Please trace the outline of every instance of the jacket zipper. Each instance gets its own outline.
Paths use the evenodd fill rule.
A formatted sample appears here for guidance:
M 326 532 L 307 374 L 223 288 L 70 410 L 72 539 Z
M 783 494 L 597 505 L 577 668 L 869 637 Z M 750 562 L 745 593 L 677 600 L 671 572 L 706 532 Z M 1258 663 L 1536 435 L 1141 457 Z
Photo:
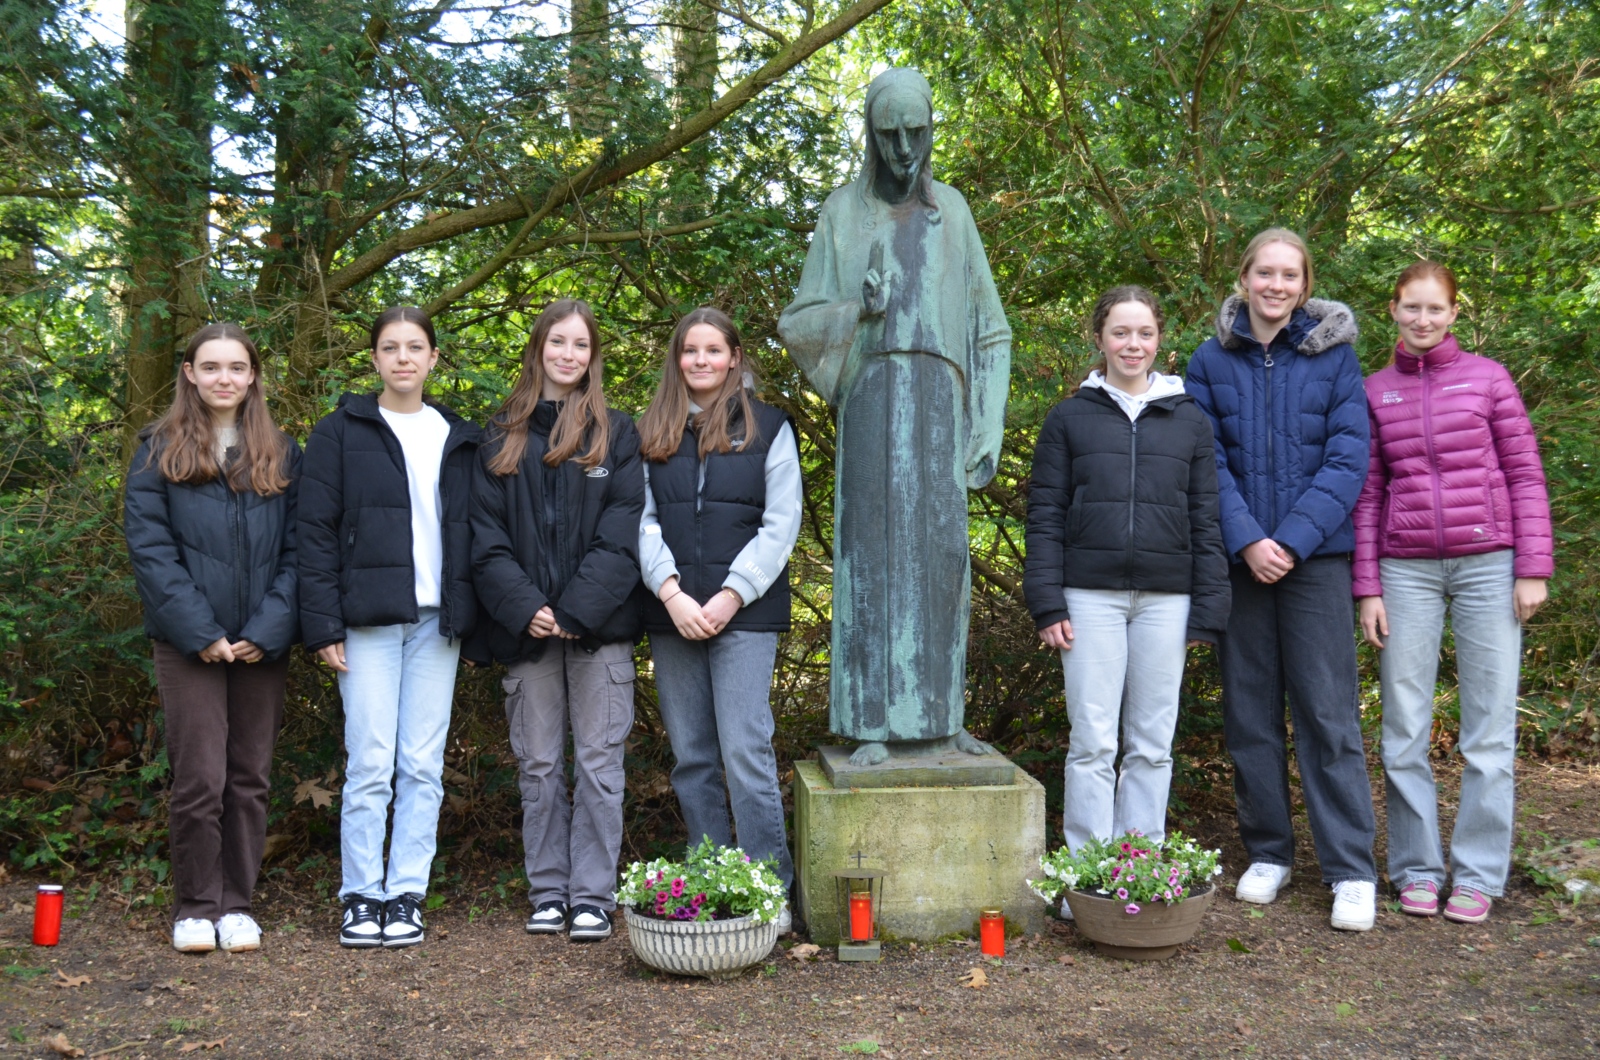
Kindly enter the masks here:
M 1137 418 L 1130 421 L 1130 457 L 1127 544 L 1127 575 L 1131 582 L 1133 575 L 1134 555 L 1136 477 L 1137 453 Z
M 1423 419 L 1423 430 L 1428 458 L 1433 497 L 1433 509 L 1436 521 L 1435 526 L 1437 551 L 1440 558 L 1444 557 L 1444 546 L 1442 495 L 1442 488 L 1440 482 L 1440 469 L 1437 463 L 1431 421 L 1431 388 L 1429 384 L 1426 363 L 1424 360 L 1420 366 L 1422 389 Z
M 243 628 L 246 623 L 245 606 L 247 590 L 243 582 L 248 578 L 249 558 L 245 553 L 243 526 L 237 492 L 228 486 L 229 492 L 228 508 L 234 536 L 235 568 L 235 620 L 239 625 L 238 633 L 242 633 Z
M 1275 470 L 1274 442 L 1275 424 L 1273 413 L 1273 399 L 1272 370 L 1275 364 L 1269 345 L 1265 350 L 1266 426 L 1266 446 L 1268 481 L 1268 507 L 1269 525 L 1264 528 L 1269 535 L 1275 531 L 1277 522 L 1276 516 L 1277 506 L 1277 484 Z

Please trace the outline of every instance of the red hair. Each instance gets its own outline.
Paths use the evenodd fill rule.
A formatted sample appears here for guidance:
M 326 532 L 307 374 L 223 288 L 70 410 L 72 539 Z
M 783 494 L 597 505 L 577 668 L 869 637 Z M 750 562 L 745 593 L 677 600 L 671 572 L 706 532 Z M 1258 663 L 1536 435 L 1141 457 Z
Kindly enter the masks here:
M 1394 285 L 1393 300 L 1399 303 L 1404 288 L 1412 282 L 1424 279 L 1435 279 L 1448 290 L 1451 305 L 1457 304 L 1458 298 L 1458 283 L 1453 271 L 1444 265 L 1427 259 L 1423 259 L 1412 263 L 1401 272 Z

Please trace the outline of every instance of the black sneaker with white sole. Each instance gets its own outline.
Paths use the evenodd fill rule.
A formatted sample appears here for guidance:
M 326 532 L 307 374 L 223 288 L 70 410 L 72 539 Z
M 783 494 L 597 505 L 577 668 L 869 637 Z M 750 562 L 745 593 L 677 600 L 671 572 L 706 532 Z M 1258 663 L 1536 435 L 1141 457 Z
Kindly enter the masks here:
M 576 942 L 599 941 L 609 938 L 613 931 L 612 921 L 609 913 L 593 905 L 581 904 L 572 907 L 568 930 L 570 940 Z
M 423 942 L 425 935 L 421 905 L 424 897 L 419 894 L 404 894 L 385 903 L 382 945 L 387 948 L 399 948 Z
M 556 934 L 566 930 L 568 925 L 568 907 L 566 903 L 558 900 L 550 900 L 539 904 L 526 922 L 525 929 L 528 934 Z
M 339 937 L 340 945 L 349 948 L 372 948 L 382 945 L 384 904 L 381 900 L 359 895 L 351 895 L 344 900 L 343 917 Z

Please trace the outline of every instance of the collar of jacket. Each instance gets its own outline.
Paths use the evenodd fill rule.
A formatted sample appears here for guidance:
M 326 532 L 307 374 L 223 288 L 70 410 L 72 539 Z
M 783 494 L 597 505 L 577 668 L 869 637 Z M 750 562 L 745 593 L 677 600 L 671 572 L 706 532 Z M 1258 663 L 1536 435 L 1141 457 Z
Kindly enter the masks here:
M 1122 409 L 1114 397 L 1102 387 L 1080 386 L 1073 397 L 1086 399 L 1113 409 L 1121 413 Z M 1186 391 L 1155 398 L 1146 402 L 1146 408 L 1159 408 L 1170 411 L 1185 402 L 1194 400 Z
M 537 404 L 529 420 L 529 426 L 533 431 L 548 436 L 553 429 L 563 407 L 564 402 L 554 402 L 542 399 Z
M 1358 334 L 1355 318 L 1348 306 L 1337 301 L 1313 298 L 1295 310 L 1283 331 L 1298 353 L 1312 357 L 1340 344 L 1353 344 Z M 1227 297 L 1222 305 L 1215 323 L 1216 337 L 1223 348 L 1232 351 L 1243 351 L 1257 344 L 1250 330 L 1247 304 L 1243 297 L 1235 294 Z
M 1397 343 L 1394 358 L 1395 367 L 1404 374 L 1418 374 L 1424 364 L 1431 369 L 1440 369 L 1453 363 L 1461 357 L 1462 351 L 1453 333 L 1448 333 L 1439 343 L 1419 358 L 1406 350 L 1403 341 Z
M 336 407 L 352 415 L 373 420 L 382 420 L 376 393 L 345 392 L 339 399 Z M 441 414 L 450 428 L 450 443 L 457 441 L 458 434 L 465 438 L 475 438 L 478 432 L 477 428 L 446 405 L 432 400 L 425 399 L 425 404 Z

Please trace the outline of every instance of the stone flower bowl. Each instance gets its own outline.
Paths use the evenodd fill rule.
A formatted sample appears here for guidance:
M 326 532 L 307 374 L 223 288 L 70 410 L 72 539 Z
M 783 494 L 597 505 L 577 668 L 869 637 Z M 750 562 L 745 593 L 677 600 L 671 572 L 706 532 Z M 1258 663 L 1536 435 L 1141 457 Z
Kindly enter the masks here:
M 778 936 L 777 921 L 758 923 L 748 917 L 709 921 L 681 921 L 655 918 L 641 914 L 630 907 L 624 909 L 630 943 L 638 958 L 652 968 L 678 975 L 723 979 L 735 978 L 746 969 L 763 961 L 775 946 Z
M 1131 915 L 1125 911 L 1129 902 L 1078 890 L 1067 891 L 1067 898 L 1077 929 L 1094 942 L 1098 951 L 1105 956 L 1131 960 L 1161 960 L 1172 956 L 1180 945 L 1193 937 L 1216 892 L 1215 886 L 1211 886 L 1202 892 L 1194 893 L 1181 902 L 1170 905 L 1159 901 L 1143 903 L 1139 913 Z

